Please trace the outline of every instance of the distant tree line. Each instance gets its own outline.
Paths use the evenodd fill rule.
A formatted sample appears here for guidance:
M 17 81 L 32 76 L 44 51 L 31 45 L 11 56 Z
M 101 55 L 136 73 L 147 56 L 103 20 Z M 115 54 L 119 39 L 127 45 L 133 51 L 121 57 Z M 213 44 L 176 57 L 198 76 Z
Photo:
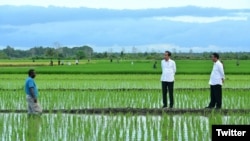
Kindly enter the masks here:
M 27 50 L 22 50 L 16 49 L 10 46 L 8 46 L 0 51 L 0 59 L 12 59 L 27 58 L 35 60 L 40 59 L 59 59 L 57 60 L 64 59 L 79 59 L 77 60 L 86 59 L 90 60 L 93 59 L 107 59 L 114 60 L 137 59 L 158 60 L 162 59 L 163 55 L 163 53 L 161 52 L 157 52 L 153 51 L 149 52 L 138 52 L 136 48 L 134 47 L 132 48 L 132 52 L 125 52 L 125 49 L 122 49 L 121 52 L 113 52 L 111 48 L 109 51 L 108 51 L 100 53 L 101 52 L 94 52 L 93 48 L 89 46 L 83 46 L 68 48 L 70 47 L 61 47 L 59 43 L 55 43 L 54 47 L 42 47 L 44 46 L 34 47 Z M 192 50 L 188 52 L 178 52 L 174 51 L 172 51 L 173 57 L 172 55 L 173 58 L 178 60 L 189 59 L 202 60 L 210 58 L 211 52 L 195 53 Z M 249 60 L 250 58 L 250 52 L 220 52 L 221 58 L 224 60 L 232 59 L 239 60 Z
M 94 52 L 92 48 L 88 46 L 72 47 L 74 48 L 64 47 L 41 47 L 43 46 L 38 47 L 34 47 L 28 50 L 24 50 L 14 49 L 13 47 L 7 46 L 7 47 L 1 50 L 0 51 L 0 59 L 12 59 L 23 58 L 42 59 L 66 59 L 64 58 L 71 59 L 84 59 L 86 58 L 91 59 L 93 55 Z

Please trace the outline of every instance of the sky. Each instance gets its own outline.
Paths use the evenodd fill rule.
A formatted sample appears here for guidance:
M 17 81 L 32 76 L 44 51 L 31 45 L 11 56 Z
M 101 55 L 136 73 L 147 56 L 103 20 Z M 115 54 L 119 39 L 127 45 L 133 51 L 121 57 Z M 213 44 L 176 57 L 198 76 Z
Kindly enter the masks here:
M 212 7 L 228 9 L 243 9 L 250 8 L 250 1 L 248 0 L 154 0 L 156 1 L 150 0 L 42 0 L 38 1 L 30 0 L 3 0 L 5 1 L 0 1 L 0 5 L 14 5 L 18 6 L 25 5 L 42 6 L 46 7 L 50 6 L 73 7 L 81 7 L 98 8 L 119 9 L 140 9 L 157 8 L 178 7 L 188 6 L 193 5 L 191 6 L 206 7 Z
M 28 49 L 37 46 L 53 46 L 57 45 L 70 47 L 88 45 L 92 47 L 97 52 L 102 52 L 110 50 L 118 52 L 124 50 L 131 53 L 133 47 L 137 48 L 137 51 L 143 52 L 173 50 L 181 52 L 187 52 L 191 50 L 194 52 L 215 51 L 221 52 L 230 51 L 245 51 L 250 52 L 250 36 L 247 34 L 250 33 L 250 0 L 159 0 L 155 1 L 149 0 L 53 0 L 34 1 L 34 0 L 5 0 L 0 2 L 0 49 L 4 49 L 7 45 L 19 49 Z

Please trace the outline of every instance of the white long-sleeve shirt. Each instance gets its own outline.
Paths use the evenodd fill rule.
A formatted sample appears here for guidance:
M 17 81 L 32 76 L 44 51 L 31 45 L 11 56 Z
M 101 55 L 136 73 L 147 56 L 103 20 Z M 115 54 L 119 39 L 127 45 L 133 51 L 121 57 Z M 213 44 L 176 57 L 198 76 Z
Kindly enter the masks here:
M 166 82 L 172 82 L 176 79 L 174 78 L 176 71 L 176 66 L 175 61 L 174 61 L 170 59 L 167 61 L 165 59 L 161 61 L 161 66 L 162 70 L 161 81 Z
M 225 79 L 225 77 L 223 65 L 218 59 L 214 64 L 213 67 L 210 77 L 209 84 L 212 85 L 223 85 L 223 83 L 222 79 Z

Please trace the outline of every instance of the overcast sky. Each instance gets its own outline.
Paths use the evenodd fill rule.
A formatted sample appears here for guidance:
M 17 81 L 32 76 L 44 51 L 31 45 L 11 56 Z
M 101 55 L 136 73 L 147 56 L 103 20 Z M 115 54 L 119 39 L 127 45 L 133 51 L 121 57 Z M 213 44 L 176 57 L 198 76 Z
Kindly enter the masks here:
M 191 49 L 195 52 L 214 51 L 250 51 L 250 0 L 154 0 L 60 0 L 0 0 L 0 49 L 4 48 L 8 45 L 20 49 L 28 49 L 35 46 L 53 46 L 56 42 L 63 46 L 67 46 L 71 47 L 76 46 L 89 45 L 93 47 L 95 51 L 100 52 L 111 50 L 116 51 L 120 51 L 124 49 L 129 53 L 134 46 L 141 52 L 153 50 L 159 52 L 166 50 L 173 50 L 187 52 Z
M 23 5 L 44 6 L 46 7 L 51 5 L 55 6 L 72 7 L 80 7 L 99 8 L 120 9 L 136 9 L 155 8 L 160 8 L 177 7 L 190 6 L 190 5 L 194 6 L 205 7 L 212 7 L 230 9 L 237 9 L 250 8 L 250 1 L 248 0 L 1 0 L 0 5 L 16 5 L 18 6 Z

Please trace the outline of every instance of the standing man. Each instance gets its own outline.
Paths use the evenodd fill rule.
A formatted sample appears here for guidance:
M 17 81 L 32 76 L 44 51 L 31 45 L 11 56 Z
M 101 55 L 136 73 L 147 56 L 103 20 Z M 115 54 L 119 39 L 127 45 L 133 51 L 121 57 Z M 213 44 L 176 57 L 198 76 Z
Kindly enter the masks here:
M 77 58 L 75 61 L 76 66 L 77 65 L 78 65 L 79 62 Z
M 39 114 L 43 111 L 42 110 L 37 101 L 38 95 L 38 90 L 36 84 L 34 80 L 36 76 L 35 70 L 34 69 L 30 69 L 28 72 L 28 76 L 29 75 L 25 82 L 25 88 L 26 98 L 28 105 L 28 113 L 29 115 L 34 114 Z
M 214 63 L 213 68 L 211 73 L 209 82 L 210 86 L 210 102 L 208 107 L 205 107 L 211 109 L 215 107 L 217 108 L 215 109 L 220 109 L 222 105 L 222 87 L 225 77 L 223 65 L 219 59 L 219 54 L 217 53 L 213 53 L 212 56 L 212 60 Z
M 162 73 L 161 77 L 162 87 L 163 106 L 163 108 L 167 108 L 167 92 L 169 92 L 170 105 L 168 106 L 171 108 L 173 108 L 174 102 L 173 90 L 174 88 L 174 78 L 176 71 L 176 65 L 174 60 L 170 59 L 171 55 L 171 52 L 170 51 L 166 51 L 164 55 L 164 59 L 161 61 Z

